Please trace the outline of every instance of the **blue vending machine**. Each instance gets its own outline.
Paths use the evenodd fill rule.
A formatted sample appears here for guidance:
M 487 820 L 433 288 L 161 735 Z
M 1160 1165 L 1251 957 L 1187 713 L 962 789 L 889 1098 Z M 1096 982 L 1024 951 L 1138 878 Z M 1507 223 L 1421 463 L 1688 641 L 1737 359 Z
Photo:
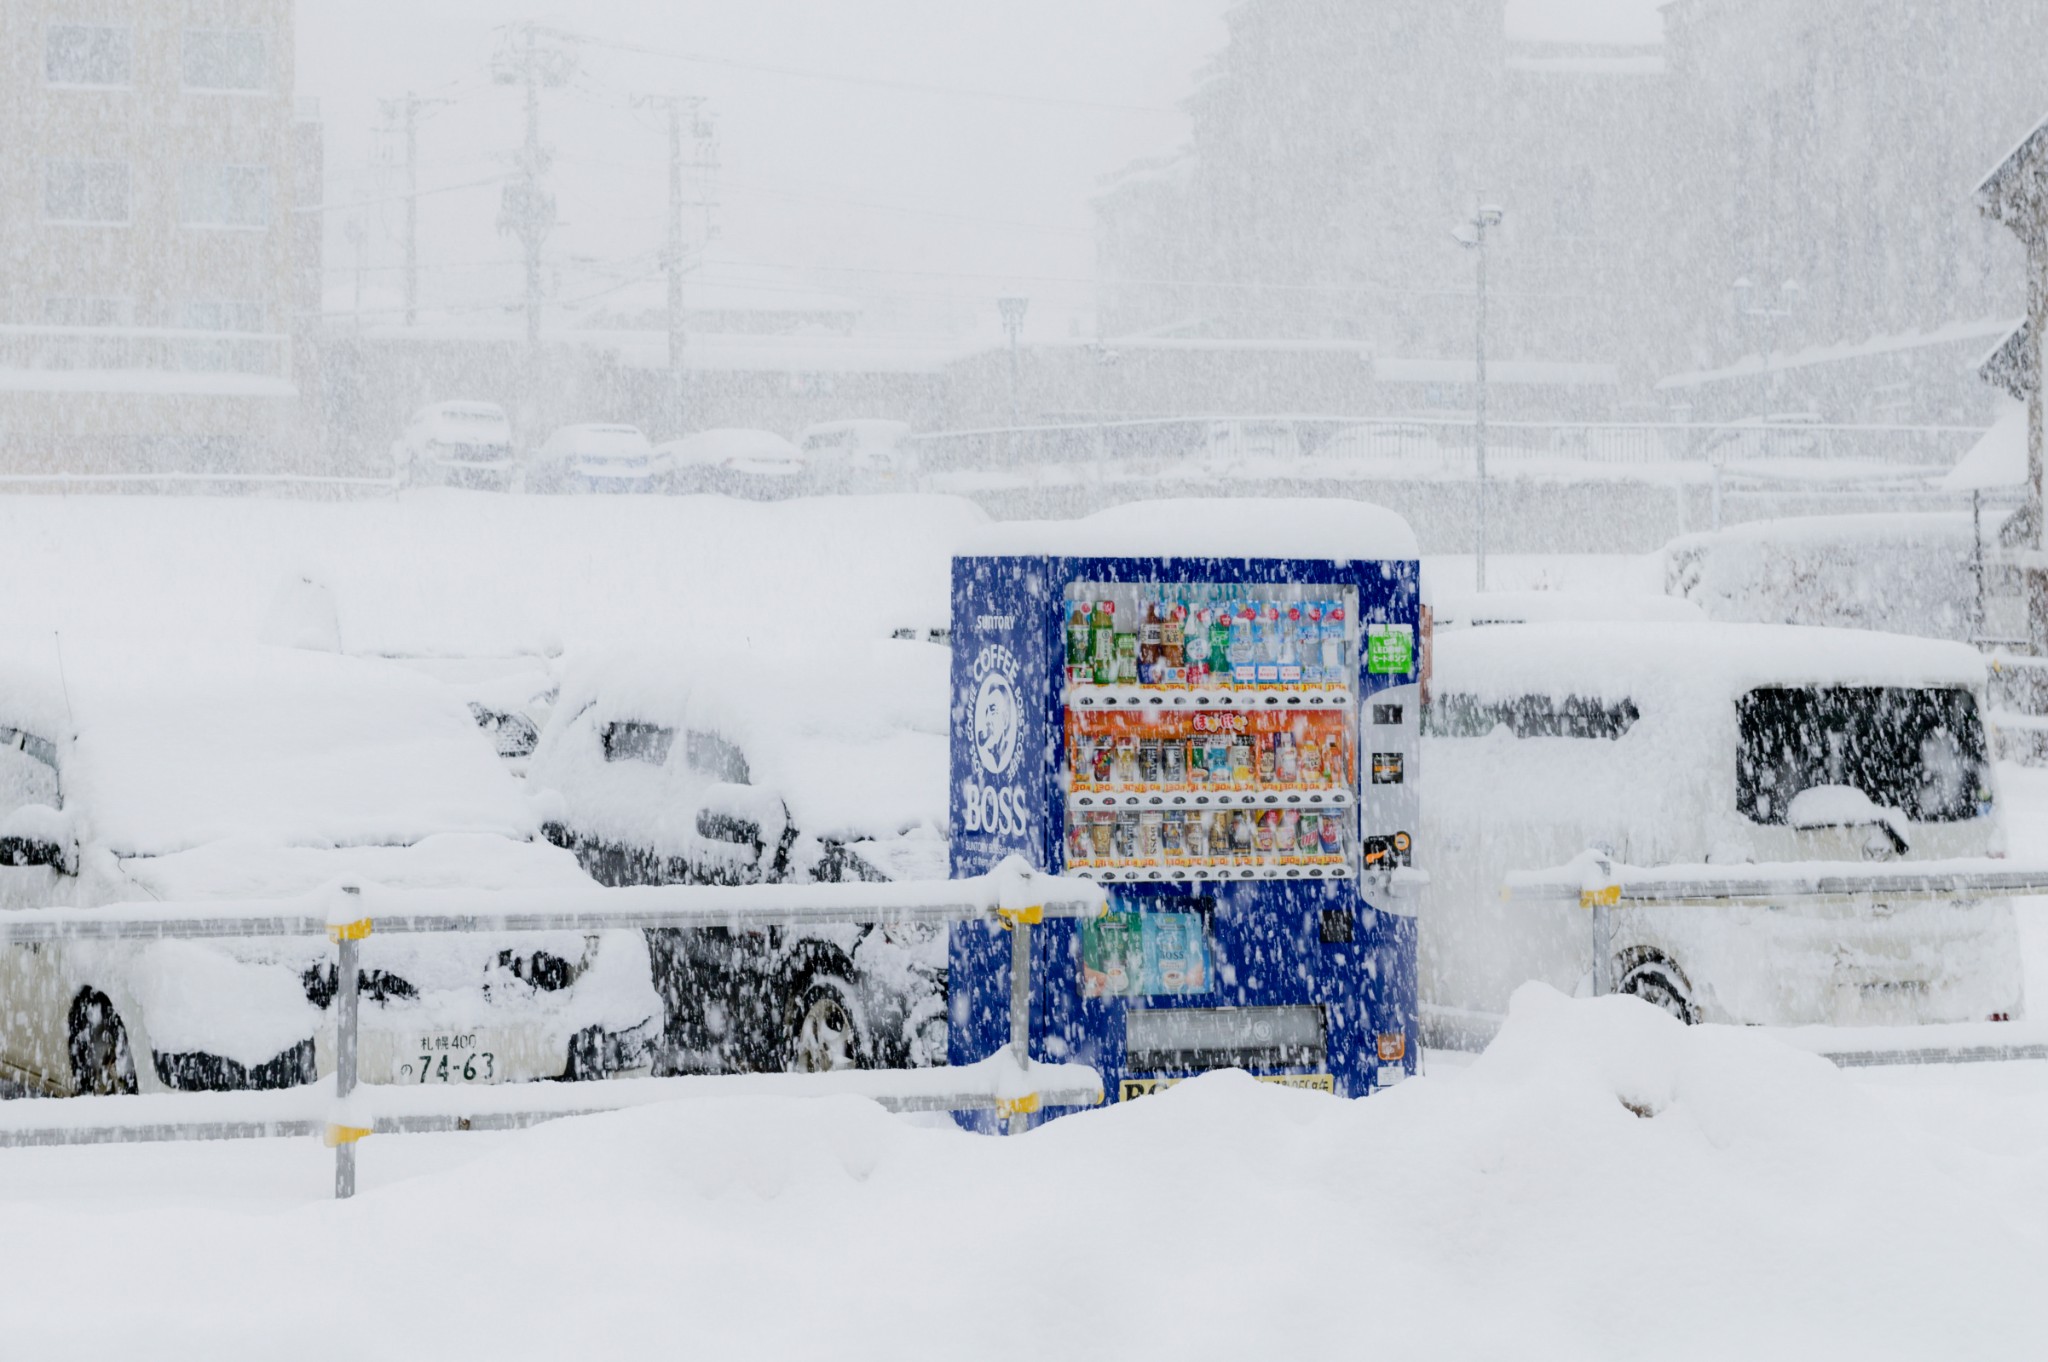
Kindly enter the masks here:
M 1416 1055 L 1416 922 L 1396 870 L 1410 865 L 1416 824 L 1422 615 L 1414 540 L 1397 516 L 1359 503 L 1221 502 L 1133 506 L 1065 526 L 1005 527 L 1008 543 L 1034 550 L 955 558 L 952 577 L 951 862 L 954 876 L 979 875 L 1013 852 L 1040 868 L 1096 879 L 1111 890 L 1111 912 L 1098 921 L 1045 923 L 1033 933 L 1031 1058 L 1096 1066 L 1110 1101 L 1128 1100 L 1205 1071 L 1236 1066 L 1265 1080 L 1359 1097 L 1412 1073 Z M 1001 927 L 957 924 L 950 945 L 950 1062 L 987 1058 L 1007 1042 L 1010 952 Z M 1229 519 L 1248 515 L 1284 528 L 1252 535 Z M 1246 545 L 1295 551 L 1239 555 Z

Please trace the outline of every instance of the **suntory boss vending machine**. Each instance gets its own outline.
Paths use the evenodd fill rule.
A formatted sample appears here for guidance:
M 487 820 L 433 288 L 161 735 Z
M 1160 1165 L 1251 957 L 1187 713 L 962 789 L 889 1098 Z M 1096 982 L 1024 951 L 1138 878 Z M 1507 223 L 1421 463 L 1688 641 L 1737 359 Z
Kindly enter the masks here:
M 996 552 L 954 558 L 952 575 L 951 862 L 954 876 L 982 874 L 1011 852 L 1046 870 L 1093 878 L 1111 890 L 1110 913 L 1094 922 L 1048 922 L 1033 932 L 1031 1058 L 1095 1065 L 1111 1101 L 1129 1100 L 1211 1069 L 1239 1067 L 1264 1080 L 1359 1097 L 1412 1073 L 1416 1055 L 1416 925 L 1402 879 L 1416 852 L 1421 624 L 1416 542 L 1399 517 L 1365 503 L 1219 500 L 1132 505 L 1075 522 L 996 526 Z M 1007 1042 L 1010 950 L 1000 926 L 955 924 L 950 946 L 950 1061 L 986 1058 Z

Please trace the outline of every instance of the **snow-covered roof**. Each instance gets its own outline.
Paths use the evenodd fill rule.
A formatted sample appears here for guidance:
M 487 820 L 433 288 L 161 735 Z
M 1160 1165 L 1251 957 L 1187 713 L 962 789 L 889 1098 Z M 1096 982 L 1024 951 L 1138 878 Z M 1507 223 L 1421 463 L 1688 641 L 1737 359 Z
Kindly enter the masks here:
M 2006 335 L 2016 325 L 2013 318 L 1984 318 L 1949 322 L 1936 327 L 1869 337 L 1860 341 L 1846 341 L 1771 353 L 1767 368 L 1774 372 Z M 1665 391 L 1697 387 L 1726 380 L 1762 376 L 1766 371 L 1766 357 L 1749 354 L 1722 368 L 1669 374 L 1655 383 L 1656 390 Z
M 1564 621 L 1644 621 L 1699 622 L 1707 617 L 1698 605 L 1681 597 L 1654 594 L 1572 590 L 1466 591 L 1433 590 L 1428 596 L 1437 628 Z
M 2027 481 L 2027 409 L 2021 402 L 2008 400 L 2003 403 L 1993 424 L 1941 480 L 1941 489 L 1949 491 L 1976 491 L 2020 486 Z
M 1531 386 L 1616 386 L 1619 382 L 1619 370 L 1615 364 L 1521 360 L 1490 360 L 1487 365 L 1488 384 Z M 1475 359 L 1372 358 L 1374 380 L 1384 382 L 1438 384 L 1470 384 L 1476 381 L 1477 368 Z
M 253 646 L 154 656 L 131 649 L 66 645 L 60 664 L 53 641 L 40 637 L 0 652 L 0 715 L 56 743 L 63 799 L 86 820 L 84 835 L 120 854 L 163 854 L 230 839 L 273 847 L 407 844 L 436 833 L 473 832 L 526 836 L 535 825 L 517 786 L 465 709 L 445 686 L 380 663 L 314 652 Z
M 1394 512 L 1370 503 L 1343 499 L 1213 499 L 1193 498 L 1132 503 L 1107 509 L 1074 521 L 1009 522 L 991 526 L 976 551 L 994 554 L 1040 554 L 1064 556 L 1275 558 L 1350 560 L 1411 560 L 1420 556 L 1416 539 L 1407 522 Z
M 1579 695 L 1615 701 L 1681 694 L 1734 697 L 1759 686 L 1797 684 L 1981 687 L 1986 676 L 1983 655 L 1962 644 L 1861 630 L 1758 624 L 1637 622 L 1615 623 L 1557 622 L 1449 631 L 1436 636 L 1432 663 L 1437 693 L 1469 693 L 1496 700 L 1532 694 Z

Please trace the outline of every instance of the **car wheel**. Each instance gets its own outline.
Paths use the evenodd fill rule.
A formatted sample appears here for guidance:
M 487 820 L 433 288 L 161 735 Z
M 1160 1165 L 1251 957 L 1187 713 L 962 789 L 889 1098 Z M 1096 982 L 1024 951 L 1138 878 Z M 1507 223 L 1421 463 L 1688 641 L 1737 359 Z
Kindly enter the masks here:
M 81 1095 L 135 1094 L 139 1088 L 125 1026 L 106 995 L 89 990 L 80 993 L 71 1007 L 68 1031 L 69 1056 L 75 1092 Z
M 1682 974 L 1674 965 L 1660 959 L 1649 959 L 1627 966 L 1616 992 L 1636 997 L 1669 1013 L 1687 1026 L 1699 1023 L 1699 1014 L 1690 989 Z
M 787 1033 L 784 1069 L 791 1072 L 816 1073 L 860 1067 L 866 1046 L 851 988 L 839 978 L 819 977 L 811 979 L 796 996 Z

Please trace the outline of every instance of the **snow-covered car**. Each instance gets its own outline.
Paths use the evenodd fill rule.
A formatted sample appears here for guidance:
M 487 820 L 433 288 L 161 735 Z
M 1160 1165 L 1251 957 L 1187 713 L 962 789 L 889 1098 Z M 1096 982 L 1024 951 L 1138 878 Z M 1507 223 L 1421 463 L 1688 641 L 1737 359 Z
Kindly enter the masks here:
M 719 493 L 761 499 L 783 499 L 807 489 L 809 463 L 795 444 L 775 432 L 735 428 L 709 430 L 658 446 L 657 453 L 663 458 L 670 490 L 683 493 Z
M 816 423 L 801 431 L 796 443 L 812 474 L 826 489 L 896 484 L 916 476 L 920 463 L 910 439 L 910 425 L 899 420 L 863 418 Z
M 524 470 L 524 489 L 533 492 L 649 492 L 657 490 L 663 478 L 665 463 L 638 427 L 621 424 L 587 423 L 558 428 L 530 457 Z
M 426 406 L 415 413 L 391 448 L 395 476 L 406 485 L 427 485 L 503 491 L 511 488 L 516 468 L 512 430 L 506 412 L 495 404 L 473 401 L 447 401 Z
M 0 909 L 145 901 L 221 901 L 375 889 L 590 888 L 574 857 L 541 839 L 538 815 L 460 703 L 436 682 L 367 660 L 261 645 L 198 656 L 152 657 L 66 645 L 62 659 L 41 639 L 0 652 Z M 0 945 L 0 1075 L 49 1094 L 282 1087 L 310 1082 L 333 1065 L 334 951 L 319 938 Z M 372 935 L 361 944 L 360 1068 L 365 1082 L 484 1082 L 593 1077 L 648 1068 L 661 1014 L 643 938 L 637 932 Z
M 1588 978 L 1594 962 L 1586 913 L 1501 899 L 1509 872 L 1560 867 L 1595 847 L 1634 867 L 1980 857 L 2003 854 L 2003 835 L 1985 729 L 1985 662 L 1965 646 L 1881 633 L 1788 626 L 1642 622 L 1523 624 L 1435 632 L 1422 756 L 1427 792 L 1415 859 L 1429 872 L 1420 936 L 1425 1001 L 1498 1014 L 1515 985 L 1535 977 L 1571 992 Z M 2015 920 L 2009 902 L 1636 907 L 1612 915 L 1615 984 L 1691 1020 L 1754 1024 L 1906 1024 L 2018 1017 L 2022 1001 Z
M 1245 461 L 1295 460 L 1301 457 L 1302 448 L 1292 423 L 1283 420 L 1214 420 L 1204 431 L 1200 457 L 1212 467 L 1227 468 Z
M 945 878 L 948 652 L 925 642 L 878 641 L 816 656 L 615 654 L 572 669 L 530 768 L 528 780 L 550 802 L 549 833 L 603 883 L 758 883 Z M 660 1067 L 675 1072 L 943 1063 L 945 936 L 931 927 L 849 927 L 797 930 L 650 932 L 655 977 L 667 1006 L 667 1041 Z

